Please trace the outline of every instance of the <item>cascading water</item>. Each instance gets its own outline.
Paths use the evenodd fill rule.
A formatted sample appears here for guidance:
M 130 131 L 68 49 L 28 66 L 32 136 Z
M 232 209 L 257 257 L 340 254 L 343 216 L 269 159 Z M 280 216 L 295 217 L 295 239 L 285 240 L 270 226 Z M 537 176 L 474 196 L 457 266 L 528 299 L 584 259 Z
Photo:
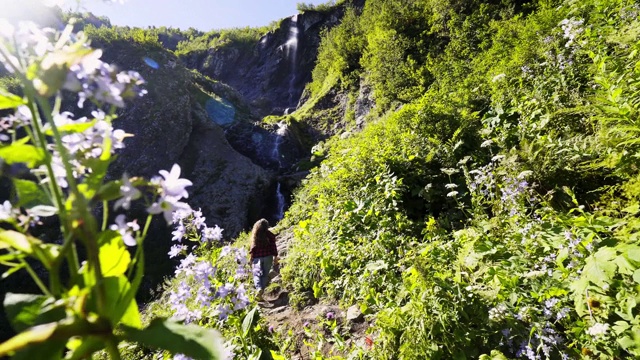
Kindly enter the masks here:
M 286 55 L 291 67 L 290 72 L 289 87 L 288 91 L 289 95 L 289 104 L 296 107 L 297 101 L 295 91 L 296 71 L 297 55 L 299 36 L 298 21 L 298 16 L 296 13 L 291 19 L 291 24 L 290 24 L 287 42 L 285 43 Z
M 277 125 L 278 127 L 275 136 L 274 145 L 271 153 L 272 157 L 277 163 L 277 169 L 279 172 L 282 168 L 282 161 L 280 151 L 280 146 L 282 143 L 287 130 L 287 125 L 283 123 L 278 123 Z M 278 221 L 282 219 L 284 215 L 285 201 L 284 195 L 281 190 L 281 183 L 277 181 L 276 192 L 276 212 L 275 216 Z

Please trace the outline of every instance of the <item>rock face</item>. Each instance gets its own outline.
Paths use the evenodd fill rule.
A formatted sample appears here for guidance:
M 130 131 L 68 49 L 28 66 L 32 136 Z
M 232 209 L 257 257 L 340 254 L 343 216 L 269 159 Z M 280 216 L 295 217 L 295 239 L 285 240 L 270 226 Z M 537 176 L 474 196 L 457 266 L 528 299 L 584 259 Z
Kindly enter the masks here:
M 181 176 L 189 179 L 194 183 L 188 190 L 190 194 L 188 201 L 193 208 L 201 208 L 210 226 L 216 224 L 225 229 L 226 238 L 234 236 L 246 228 L 260 213 L 264 195 L 272 180 L 267 172 L 233 149 L 225 138 L 224 131 L 218 123 L 225 114 L 212 114 L 205 109 L 210 102 L 234 104 L 230 121 L 244 121 L 236 118 L 246 114 L 246 108 L 229 94 L 216 94 L 210 91 L 216 87 L 203 88 L 202 82 L 206 81 L 177 64 L 173 55 L 159 48 L 151 54 L 148 47 L 124 41 L 103 44 L 104 60 L 140 72 L 147 82 L 148 95 L 131 104 L 118 113 L 119 117 L 116 126 L 135 136 L 126 141 L 126 146 L 110 169 L 111 176 L 118 177 L 123 173 L 148 177 L 155 175 L 162 169 L 169 169 L 173 163 L 178 163 L 182 169 Z M 160 64 L 158 70 L 144 64 L 144 56 L 151 57 Z
M 185 65 L 214 79 L 222 81 L 237 90 L 252 106 L 259 115 L 280 115 L 291 112 L 297 107 L 305 85 L 311 81 L 311 73 L 315 64 L 322 29 L 333 27 L 339 23 L 344 13 L 344 7 L 338 7 L 332 11 L 328 12 L 307 11 L 282 20 L 278 29 L 266 34 L 251 48 L 242 48 L 231 46 L 190 53 L 181 57 Z M 364 6 L 364 0 L 353 1 L 354 6 Z

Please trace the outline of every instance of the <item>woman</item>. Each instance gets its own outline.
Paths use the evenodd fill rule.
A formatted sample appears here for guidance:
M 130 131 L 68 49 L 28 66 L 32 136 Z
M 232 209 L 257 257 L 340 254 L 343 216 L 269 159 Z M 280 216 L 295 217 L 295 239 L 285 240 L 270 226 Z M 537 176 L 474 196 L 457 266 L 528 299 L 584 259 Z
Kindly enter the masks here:
M 269 224 L 266 219 L 261 219 L 254 224 L 251 235 L 251 245 L 250 250 L 251 260 L 253 267 L 253 277 L 255 286 L 258 291 L 257 299 L 261 300 L 265 288 L 269 282 L 269 273 L 274 262 L 277 263 L 277 257 L 278 253 L 275 235 L 268 230 Z

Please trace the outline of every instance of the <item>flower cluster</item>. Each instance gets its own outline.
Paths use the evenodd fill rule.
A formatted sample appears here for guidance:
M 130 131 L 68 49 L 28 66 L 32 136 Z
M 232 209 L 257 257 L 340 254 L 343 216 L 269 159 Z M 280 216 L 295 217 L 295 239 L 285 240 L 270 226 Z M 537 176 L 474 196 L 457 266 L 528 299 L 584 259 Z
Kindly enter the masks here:
M 143 96 L 147 91 L 142 88 L 144 81 L 140 74 L 134 71 L 118 72 L 115 67 L 100 60 L 103 51 L 91 49 L 82 33 L 73 34 L 71 25 L 60 35 L 54 29 L 48 28 L 42 29 L 32 22 L 20 22 L 17 27 L 5 20 L 0 18 L 0 36 L 5 41 L 0 41 L 0 62 L 9 73 L 22 73 L 35 72 L 33 87 L 42 95 L 53 95 L 62 88 L 77 93 L 79 97 L 78 106 L 82 107 L 85 101 L 89 99 L 99 104 L 109 104 L 119 107 L 124 107 L 124 100 Z
M 499 304 L 499 305 L 495 307 L 490 309 L 488 313 L 489 317 L 489 320 L 495 322 L 500 322 L 504 320 L 507 316 L 509 314 L 508 311 L 507 306 L 504 304 Z
M 596 323 L 588 329 L 587 330 L 587 334 L 591 335 L 592 337 L 597 338 L 604 337 L 609 329 L 609 324 L 604 323 Z
M 175 271 L 175 276 L 182 276 L 186 279 L 181 282 L 179 287 L 169 293 L 169 300 L 173 313 L 173 317 L 189 323 L 201 319 L 204 311 L 212 311 L 212 315 L 217 316 L 220 321 L 226 321 L 229 315 L 236 311 L 244 310 L 249 304 L 249 299 L 243 284 L 229 281 L 229 277 L 226 273 L 218 276 L 218 268 L 212 264 L 209 259 L 200 259 L 190 252 L 180 262 Z M 183 208 L 173 212 L 173 220 L 175 227 L 173 240 L 177 242 L 170 250 L 169 255 L 172 258 L 187 252 L 188 248 L 182 243 L 182 239 L 193 240 L 206 243 L 214 240 L 218 241 L 222 240 L 222 230 L 217 226 L 211 228 L 207 227 L 201 211 L 195 211 L 190 208 Z M 235 281 L 246 278 L 248 265 L 248 255 L 245 249 L 225 246 L 220 249 L 218 262 L 227 262 L 233 264 Z
M 215 227 L 207 227 L 205 221 L 206 219 L 203 215 L 201 210 L 194 210 L 188 207 L 182 207 L 172 213 L 172 221 L 175 227 L 173 233 L 172 241 L 178 242 L 171 247 L 169 255 L 172 258 L 182 253 L 187 250 L 187 246 L 181 243 L 183 239 L 195 240 L 204 243 L 215 241 L 221 241 L 223 229 L 216 225 Z
M 140 87 L 145 83 L 140 74 L 134 71 L 129 71 L 117 72 L 115 67 L 99 60 L 101 53 L 98 49 L 89 55 L 84 57 L 78 62 L 70 66 L 63 88 L 78 93 L 79 97 L 78 103 L 78 107 L 82 108 L 86 99 L 90 99 L 119 107 L 124 107 L 124 100 L 145 95 L 148 92 Z
M 581 27 L 584 21 L 582 20 L 577 20 L 573 19 L 565 19 L 560 22 L 560 25 L 563 31 L 563 37 L 568 40 L 564 47 L 570 48 L 568 47 L 574 46 L 576 38 L 585 30 Z
M 115 220 L 115 224 L 111 225 L 110 229 L 119 232 L 122 237 L 124 243 L 128 246 L 133 246 L 138 245 L 134 235 L 140 230 L 140 226 L 138 225 L 136 220 L 129 222 L 126 221 L 126 216 L 123 214 L 119 214 Z
M 179 165 L 174 164 L 170 172 L 164 170 L 160 170 L 161 177 L 155 177 L 151 179 L 152 183 L 157 185 L 159 189 L 159 198 L 146 210 L 151 214 L 158 214 L 162 213 L 165 219 L 168 224 L 172 223 L 173 219 L 173 214 L 175 211 L 182 210 L 188 211 L 190 208 L 188 204 L 180 201 L 183 198 L 188 198 L 188 193 L 185 188 L 192 185 L 192 181 L 180 177 L 181 170 Z

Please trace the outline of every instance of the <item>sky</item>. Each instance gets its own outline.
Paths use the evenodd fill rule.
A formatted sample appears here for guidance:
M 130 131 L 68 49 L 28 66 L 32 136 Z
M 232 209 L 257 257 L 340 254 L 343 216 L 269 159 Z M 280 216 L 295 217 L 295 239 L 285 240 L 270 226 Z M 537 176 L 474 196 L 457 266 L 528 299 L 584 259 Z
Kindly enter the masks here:
M 191 27 L 204 31 L 236 27 L 256 27 L 268 25 L 272 22 L 297 13 L 296 4 L 300 2 L 311 3 L 316 5 L 327 2 L 327 0 L 124 0 L 123 4 L 100 0 L 81 0 L 81 7 L 99 16 L 107 16 L 113 25 L 124 25 L 140 27 L 157 26 L 164 26 L 178 28 L 185 30 Z M 63 10 L 70 8 L 77 9 L 77 0 L 66 0 Z

